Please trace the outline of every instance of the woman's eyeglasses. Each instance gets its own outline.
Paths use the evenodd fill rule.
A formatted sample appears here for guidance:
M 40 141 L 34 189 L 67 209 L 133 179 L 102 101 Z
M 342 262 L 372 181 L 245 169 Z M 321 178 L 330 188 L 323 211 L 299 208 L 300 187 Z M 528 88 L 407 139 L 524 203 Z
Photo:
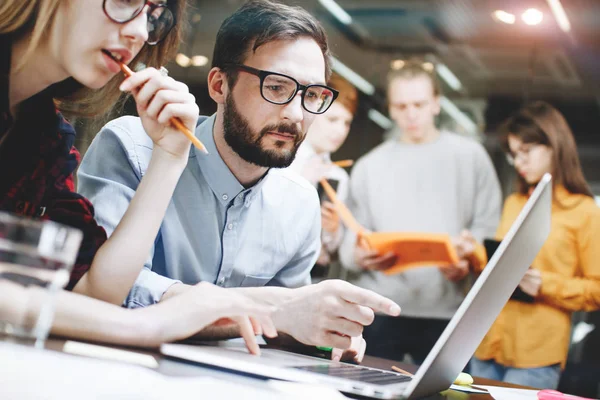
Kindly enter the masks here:
M 147 22 L 148 38 L 147 43 L 150 45 L 156 45 L 166 37 L 176 23 L 174 13 L 167 7 L 166 2 L 157 4 L 151 1 L 139 0 L 103 0 L 103 9 L 108 18 L 114 22 L 120 24 L 124 24 L 133 20 L 147 8 Z
M 529 143 L 522 146 L 515 152 L 510 151 L 506 153 L 506 157 L 507 161 L 510 165 L 514 166 L 517 160 L 521 159 L 526 160 L 528 159 L 532 151 L 539 147 L 544 145 L 538 143 Z

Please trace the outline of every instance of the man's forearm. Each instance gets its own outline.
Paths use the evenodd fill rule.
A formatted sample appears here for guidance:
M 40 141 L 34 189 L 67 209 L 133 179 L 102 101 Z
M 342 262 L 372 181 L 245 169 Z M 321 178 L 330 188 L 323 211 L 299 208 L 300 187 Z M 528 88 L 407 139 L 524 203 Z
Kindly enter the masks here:
M 257 301 L 276 306 L 280 306 L 292 298 L 294 289 L 286 288 L 282 287 L 264 286 L 262 287 L 249 287 L 237 288 L 235 289 Z
M 258 302 L 261 302 L 268 305 L 275 306 L 276 310 L 271 317 L 278 333 L 282 333 L 291 334 L 292 330 L 291 326 L 289 324 L 291 315 L 288 315 L 286 304 L 294 298 L 295 291 L 301 289 L 292 289 L 280 287 L 254 287 L 252 288 L 242 288 L 234 289 L 240 291 L 247 296 Z
M 193 336 L 191 339 L 200 340 L 224 340 L 228 339 L 237 338 L 241 336 L 239 325 L 234 324 L 227 326 L 216 326 L 212 325 L 208 326 Z

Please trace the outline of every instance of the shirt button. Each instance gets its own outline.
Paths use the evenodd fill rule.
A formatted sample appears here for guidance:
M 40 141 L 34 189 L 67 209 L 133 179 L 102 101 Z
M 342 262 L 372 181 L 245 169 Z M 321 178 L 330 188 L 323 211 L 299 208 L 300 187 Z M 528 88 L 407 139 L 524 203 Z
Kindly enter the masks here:
M 217 285 L 222 286 L 224 284 L 225 280 L 225 279 L 226 278 L 222 277 L 218 279 L 217 284 Z
M 230 230 L 234 229 L 233 228 L 233 224 L 231 223 L 227 225 L 227 229 Z
M 229 198 L 227 194 L 223 194 L 222 197 L 222 199 L 226 201 L 227 199 L 228 201 L 228 197 Z

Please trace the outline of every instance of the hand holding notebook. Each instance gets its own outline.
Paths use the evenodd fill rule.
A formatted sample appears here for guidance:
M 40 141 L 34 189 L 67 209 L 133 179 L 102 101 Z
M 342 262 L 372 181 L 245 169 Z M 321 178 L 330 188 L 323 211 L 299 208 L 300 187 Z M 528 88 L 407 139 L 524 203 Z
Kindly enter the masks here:
M 389 275 L 398 273 L 411 268 L 431 266 L 442 267 L 449 267 L 458 263 L 459 259 L 450 237 L 448 234 L 425 233 L 383 232 L 375 232 L 364 235 L 364 239 L 369 245 L 373 249 L 381 254 L 392 253 L 396 256 L 395 263 L 383 272 Z
M 459 262 L 449 267 L 440 267 L 440 270 L 446 279 L 452 282 L 458 282 L 465 278 L 469 273 L 473 264 L 472 260 L 472 256 L 475 252 L 477 246 L 476 241 L 471 233 L 467 230 L 463 230 L 459 236 L 452 238 L 452 243 L 456 250 Z
M 380 256 L 387 259 L 390 265 L 383 271 L 387 274 L 398 273 L 411 268 L 427 266 L 449 267 L 458 263 L 459 259 L 449 234 L 424 233 L 378 232 L 369 232 L 357 222 L 348 209 L 337 197 L 335 191 L 325 179 L 321 179 L 320 183 L 328 197 L 330 198 L 346 227 L 357 234 L 357 241 L 360 246 L 376 251 Z M 387 266 L 385 262 L 379 264 Z
M 391 252 L 381 254 L 376 250 L 371 249 L 365 244 L 358 243 L 354 249 L 354 259 L 357 265 L 366 270 L 379 271 L 384 271 L 396 264 L 397 257 L 395 253 Z

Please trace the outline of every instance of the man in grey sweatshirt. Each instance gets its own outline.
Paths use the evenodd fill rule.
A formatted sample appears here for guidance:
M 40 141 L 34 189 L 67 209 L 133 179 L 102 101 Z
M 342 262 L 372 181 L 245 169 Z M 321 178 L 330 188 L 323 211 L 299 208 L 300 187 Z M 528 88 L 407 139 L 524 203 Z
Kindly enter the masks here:
M 476 141 L 435 128 L 435 117 L 440 111 L 440 88 L 436 77 L 416 62 L 408 62 L 402 69 L 391 73 L 388 82 L 389 112 L 399 129 L 399 134 L 375 148 L 357 162 L 351 174 L 348 204 L 356 219 L 369 231 L 447 233 L 457 238 L 463 230 L 469 230 L 478 241 L 494 236 L 501 210 L 501 189 L 492 163 L 485 149 Z M 344 267 L 355 272 L 353 283 L 375 291 L 392 299 L 403 307 L 402 318 L 377 316 L 375 322 L 363 332 L 368 345 L 367 354 L 400 360 L 408 353 L 415 362 L 422 362 L 462 301 L 467 290 L 469 267 L 466 260 L 450 269 L 440 269 L 435 266 L 412 269 L 402 273 L 389 276 L 379 272 L 395 264 L 395 256 L 366 250 L 357 245 L 355 233 L 347 232 L 340 250 L 340 258 Z

